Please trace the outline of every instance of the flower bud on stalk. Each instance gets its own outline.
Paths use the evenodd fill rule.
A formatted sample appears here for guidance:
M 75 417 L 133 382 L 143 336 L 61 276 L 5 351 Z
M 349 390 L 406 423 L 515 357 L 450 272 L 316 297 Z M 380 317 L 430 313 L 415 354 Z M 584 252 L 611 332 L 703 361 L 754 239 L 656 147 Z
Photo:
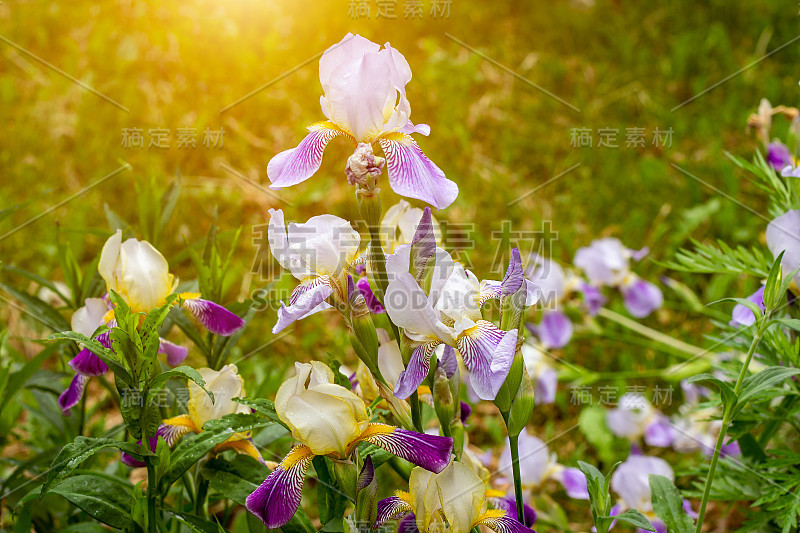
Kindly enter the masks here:
M 440 366 L 436 370 L 433 382 L 433 395 L 435 411 L 445 436 L 450 436 L 450 426 L 455 414 L 455 403 L 448 378 L 444 369 Z
M 374 524 L 377 518 L 377 499 L 378 486 L 373 463 L 370 455 L 367 455 L 357 481 L 356 508 L 357 520 L 361 523 Z
M 534 407 L 534 389 L 532 383 L 524 366 L 523 366 L 520 384 L 515 398 L 511 406 L 508 422 L 508 432 L 510 437 L 516 437 L 523 431 L 531 417 Z
M 494 401 L 495 405 L 504 413 L 508 412 L 520 387 L 524 368 L 524 363 L 520 349 L 523 339 L 521 335 L 524 311 L 527 298 L 527 287 L 523 272 L 519 250 L 515 247 L 511 253 L 511 260 L 502 284 L 501 295 L 501 330 L 516 330 L 521 333 L 518 337 L 517 347 L 512 365 L 507 378 Z
M 336 478 L 339 486 L 352 501 L 356 500 L 358 472 L 357 466 L 353 461 L 348 459 L 344 460 L 330 459 L 330 461 L 333 465 Z
M 350 323 L 354 336 L 360 346 L 354 345 L 354 349 L 358 352 L 359 357 L 379 382 L 385 381 L 379 369 L 378 362 L 378 349 L 379 345 L 375 326 L 365 299 L 361 292 L 355 288 L 352 278 L 349 278 L 348 283 L 350 318 Z

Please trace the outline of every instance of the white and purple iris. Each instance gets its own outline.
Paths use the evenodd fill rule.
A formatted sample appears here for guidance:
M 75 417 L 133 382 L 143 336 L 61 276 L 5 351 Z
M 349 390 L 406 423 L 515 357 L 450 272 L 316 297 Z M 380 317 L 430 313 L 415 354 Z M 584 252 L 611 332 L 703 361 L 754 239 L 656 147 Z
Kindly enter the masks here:
M 551 479 L 560 482 L 570 498 L 588 500 L 589 496 L 586 479 L 583 473 L 576 468 L 566 467 L 558 463 L 556 454 L 549 451 L 547 444 L 526 430 L 519 434 L 519 462 L 522 485 L 525 490 L 535 490 Z M 512 458 L 508 438 L 499 460 L 497 473 L 510 479 L 512 475 Z
M 149 243 L 132 238 L 122 241 L 122 232 L 118 230 L 104 244 L 98 264 L 98 272 L 105 282 L 107 290 L 117 292 L 134 313 L 146 313 L 164 304 L 167 297 L 174 293 L 178 282 L 169 271 L 168 263 L 161 253 Z M 209 331 L 220 336 L 229 336 L 244 326 L 244 320 L 220 305 L 200 298 L 200 293 L 180 293 L 181 306 L 194 316 Z M 77 372 L 70 385 L 60 396 L 58 402 L 65 416 L 80 401 L 89 378 L 105 374 L 109 368 L 90 350 L 84 348 L 68 363 Z M 86 298 L 84 306 L 74 312 L 71 325 L 73 330 L 89 337 L 101 326 L 113 327 L 115 323 L 113 307 L 106 296 L 105 298 Z M 161 338 L 159 352 L 166 354 L 168 365 L 177 365 L 187 357 L 188 349 Z M 107 348 L 112 348 L 107 331 L 97 336 L 97 340 Z
M 548 361 L 545 348 L 534 341 L 526 341 L 520 348 L 523 358 L 524 364 L 530 378 L 534 383 L 534 401 L 536 405 L 551 404 L 555 402 L 558 382 L 558 372 Z
M 444 344 L 457 349 L 470 375 L 470 383 L 480 399 L 493 400 L 508 375 L 516 350 L 518 334 L 516 330 L 504 331 L 482 317 L 481 306 L 490 299 L 500 298 L 504 291 L 514 292 L 509 288 L 525 282 L 527 291 L 526 305 L 533 305 L 539 297 L 535 285 L 523 279 L 518 250 L 516 254 L 516 266 L 512 262 L 502 283 L 495 281 L 480 281 L 442 249 L 437 247 L 433 234 L 429 208 L 427 208 L 411 244 L 398 246 L 394 254 L 388 255 L 386 266 L 390 281 L 385 294 L 384 306 L 391 321 L 401 329 L 412 350 L 409 362 L 399 379 L 394 392 L 397 397 L 406 398 L 414 392 L 428 375 L 432 356 L 437 346 Z M 427 275 L 421 270 L 430 260 L 435 262 Z M 412 246 L 416 251 L 412 261 Z
M 576 253 L 574 260 L 575 266 L 582 269 L 591 285 L 598 287 L 609 286 L 617 288 L 623 295 L 625 307 L 631 315 L 637 318 L 644 318 L 654 311 L 660 308 L 663 303 L 663 294 L 657 286 L 638 277 L 630 271 L 630 260 L 639 261 L 648 253 L 647 248 L 637 251 L 626 248 L 617 238 L 604 238 L 595 240 L 587 247 L 580 248 Z
M 380 447 L 401 458 L 432 472 L 441 472 L 450 464 L 454 442 L 452 438 L 416 433 L 380 423 L 371 423 L 365 401 L 348 389 L 335 383 L 332 370 L 323 362 L 313 361 L 309 363 L 295 363 L 296 375 L 286 380 L 278 390 L 275 400 L 275 409 L 280 419 L 290 428 L 292 435 L 299 443 L 287 455 L 264 481 L 246 500 L 246 507 L 269 528 L 279 528 L 291 519 L 300 504 L 305 475 L 314 457 L 318 455 L 328 456 L 339 461 L 347 461 L 356 453 L 359 443 L 366 442 Z
M 268 162 L 267 173 L 273 190 L 288 187 L 303 182 L 319 170 L 326 144 L 336 136 L 343 136 L 356 145 L 378 143 L 385 154 L 390 187 L 399 195 L 424 201 L 437 208 L 448 207 L 458 195 L 458 188 L 421 150 L 411 133 L 429 134 L 431 128 L 424 124 L 414 125 L 409 119 L 411 111 L 405 87 L 412 77 L 411 69 L 403 55 L 386 43 L 383 47 L 358 35 L 348 34 L 342 41 L 326 50 L 319 61 L 319 75 L 324 94 L 320 99 L 321 110 L 328 120 L 309 125 L 309 133 L 297 147 L 277 154 Z
M 668 418 L 652 406 L 644 396 L 638 393 L 627 393 L 621 397 L 617 407 L 609 411 L 606 416 L 606 423 L 612 433 L 619 437 L 627 439 L 634 444 L 643 438 L 646 444 L 657 447 L 669 447 L 675 438 L 674 431 Z
M 638 510 L 649 520 L 658 533 L 667 533 L 666 525 L 654 515 L 649 478 L 650 474 L 661 475 L 674 482 L 674 472 L 667 462 L 660 458 L 635 454 L 619 465 L 612 475 L 610 485 L 620 498 L 617 504 L 611 510 L 611 516 L 616 516 L 630 509 Z M 688 501 L 684 500 L 683 509 L 691 515 L 695 516 Z M 637 529 L 637 533 L 646 533 L 644 529 Z

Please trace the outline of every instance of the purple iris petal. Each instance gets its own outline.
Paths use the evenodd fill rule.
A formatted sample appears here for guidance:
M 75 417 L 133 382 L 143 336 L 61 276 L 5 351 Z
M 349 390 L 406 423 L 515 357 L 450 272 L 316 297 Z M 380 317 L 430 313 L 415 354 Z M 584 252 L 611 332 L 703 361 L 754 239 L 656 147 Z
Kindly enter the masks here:
M 269 529 L 276 529 L 286 524 L 296 512 L 300 503 L 305 475 L 313 458 L 312 454 L 304 455 L 295 462 L 290 461 L 294 449 L 256 490 L 246 498 L 246 508 L 263 522 Z
M 207 330 L 214 334 L 222 336 L 229 336 L 243 327 L 245 323 L 243 319 L 217 303 L 202 299 L 188 299 L 183 301 L 183 305 L 190 313 L 196 317 Z
M 392 496 L 378 501 L 377 506 L 376 521 L 373 527 L 378 528 L 388 521 L 409 513 L 409 503 L 397 496 Z
M 767 160 L 774 170 L 783 170 L 788 165 L 792 165 L 792 156 L 791 152 L 787 146 L 780 142 L 773 142 L 767 145 Z
M 550 368 L 541 372 L 541 373 L 536 379 L 535 388 L 534 403 L 537 405 L 543 405 L 555 403 L 556 394 L 557 390 L 558 374 L 555 369 Z
M 446 178 L 444 172 L 440 169 L 425 155 L 412 137 L 406 135 L 398 140 L 384 138 L 379 141 L 381 147 L 385 154 L 389 178 L 389 183 L 393 191 L 402 196 L 422 200 L 439 209 L 447 207 L 455 200 L 458 194 L 458 187 L 456 183 Z
M 408 398 L 422 383 L 428 375 L 430 368 L 430 361 L 434 346 L 427 344 L 415 348 L 405 370 L 401 372 L 393 392 L 395 397 L 402 399 Z
M 561 482 L 565 490 L 570 497 L 575 499 L 588 500 L 590 496 L 589 497 L 587 482 L 585 475 L 578 468 L 565 468 L 561 474 Z
M 338 129 L 327 127 L 323 124 L 316 124 L 309 127 L 309 133 L 296 148 L 283 151 L 273 157 L 268 164 L 267 173 L 271 183 L 270 188 L 275 190 L 297 184 L 309 178 L 320 168 L 324 150 L 330 140 L 343 132 Z
M 369 436 L 365 440 L 388 451 L 400 458 L 433 472 L 438 473 L 448 466 L 451 460 L 454 442 L 453 438 L 414 432 L 394 427 L 392 431 L 376 432 Z
M 146 466 L 145 462 L 140 461 L 129 454 L 125 452 L 121 452 L 121 461 L 128 466 L 134 468 L 140 468 Z M 158 439 L 160 435 L 158 433 L 154 436 L 149 438 L 150 448 L 151 452 L 155 452 L 156 450 Z M 141 439 L 137 441 L 138 446 L 142 444 Z
M 166 355 L 168 365 L 175 367 L 185 360 L 188 355 L 188 348 L 173 343 L 162 338 L 161 340 L 160 338 L 159 353 L 167 354 Z
M 420 533 L 417 527 L 416 522 L 416 517 L 414 513 L 408 513 L 403 519 L 398 522 L 398 533 Z
M 103 375 L 107 373 L 108 369 L 107 365 L 91 351 L 84 347 L 68 364 L 78 373 L 91 377 Z
M 499 509 L 505 510 L 508 516 L 517 520 L 516 499 L 511 496 L 503 496 L 505 497 L 494 498 L 493 501 L 494 505 Z M 537 515 L 534 509 L 526 503 L 523 503 L 523 525 L 524 525 L 530 528 L 536 523 Z
M 517 292 L 521 286 L 525 282 L 524 271 L 522 267 L 521 258 L 518 248 L 513 248 L 511 251 L 511 255 L 508 267 L 502 282 L 502 296 L 509 296 Z
M 591 316 L 596 315 L 599 310 L 604 306 L 607 300 L 600 290 L 600 289 L 590 284 L 583 282 L 580 287 L 580 290 L 583 296 L 583 305 Z
M 663 302 L 663 295 L 660 289 L 653 284 L 641 279 L 637 279 L 634 283 L 622 289 L 625 306 L 630 314 L 637 318 L 643 318 L 647 316 L 656 309 L 660 308 Z
M 573 325 L 567 316 L 562 311 L 553 310 L 551 311 L 545 311 L 541 322 L 537 328 L 538 336 L 545 348 L 562 348 L 567 345 L 571 338 L 573 333 Z
M 333 292 L 332 287 L 325 283 L 312 283 L 305 286 L 301 285 L 295 291 L 288 307 L 282 302 L 278 314 L 278 320 L 271 332 L 278 333 L 295 321 L 315 312 L 321 309 L 326 300 Z
M 472 412 L 471 406 L 465 402 L 461 401 L 460 404 L 460 420 L 465 426 L 468 419 Z
M 789 165 L 785 166 L 781 171 L 781 176 L 785 177 L 789 177 L 800 178 L 800 165 L 796 166 Z
M 693 518 L 697 519 L 699 516 L 699 514 L 693 510 L 690 500 L 684 499 L 682 508 L 687 514 Z
M 721 457 L 732 456 L 741 456 L 741 451 L 738 442 L 735 440 L 730 440 L 722 446 L 721 451 Z
M 732 311 L 732 318 L 729 324 L 734 327 L 749 326 L 753 325 L 755 322 L 755 316 L 752 311 L 742 304 L 737 304 Z M 763 296 L 765 287 L 763 285 L 755 292 L 746 298 L 755 304 L 761 309 L 762 313 L 766 310 L 766 307 L 763 300 Z
M 426 206 L 416 228 L 411 242 L 409 271 L 419 283 L 425 274 L 426 268 L 429 261 L 436 253 L 437 243 L 431 214 L 430 207 Z
M 450 345 L 445 345 L 443 354 L 441 359 L 436 363 L 445 370 L 446 375 L 448 379 L 452 377 L 458 369 L 458 360 L 454 350 Z
M 667 447 L 671 446 L 675 438 L 675 434 L 671 424 L 666 417 L 661 416 L 654 422 L 648 425 L 645 430 L 644 439 L 645 443 L 650 446 L 661 447 Z
M 516 350 L 517 338 L 517 330 L 504 331 L 487 321 L 480 320 L 472 333 L 464 335 L 457 340 L 457 345 L 465 365 L 470 373 L 470 383 L 479 397 L 485 400 L 493 400 L 506 378 L 511 367 Z
M 73 378 L 69 386 L 58 398 L 58 402 L 64 416 L 69 416 L 71 408 L 77 405 L 83 395 L 87 382 L 88 384 L 89 377 L 79 373 L 77 373 Z
M 368 279 L 365 277 L 361 277 L 356 284 L 356 285 L 362 295 L 365 299 L 367 306 L 371 313 L 376 314 L 385 313 L 385 309 L 372 291 Z

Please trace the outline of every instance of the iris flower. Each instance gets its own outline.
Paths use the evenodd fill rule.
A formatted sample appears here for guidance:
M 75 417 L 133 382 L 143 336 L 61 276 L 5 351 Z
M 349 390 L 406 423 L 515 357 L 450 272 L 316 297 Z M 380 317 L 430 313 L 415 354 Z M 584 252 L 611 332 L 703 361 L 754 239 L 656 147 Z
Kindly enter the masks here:
M 423 533 L 432 533 L 446 531 L 453 533 L 469 533 L 474 527 L 485 526 L 498 533 L 530 533 L 531 529 L 518 521 L 513 512 L 508 511 L 505 505 L 497 509 L 488 509 L 488 500 L 494 499 L 496 491 L 487 491 L 484 483 L 470 467 L 462 463 L 454 461 L 440 473 L 432 473 L 421 468 L 413 469 L 409 479 L 409 492 L 397 491 L 395 495 L 384 499 L 378 503 L 376 528 L 389 520 L 405 516 L 404 521 L 407 526 L 400 531 L 417 531 Z
M 440 472 L 450 463 L 453 446 L 453 438 L 416 433 L 380 423 L 371 423 L 365 402 L 350 390 L 335 383 L 332 370 L 322 362 L 313 361 L 309 363 L 295 363 L 296 375 L 282 383 L 275 398 L 275 409 L 280 419 L 290 428 L 292 435 L 299 443 L 287 455 L 266 479 L 246 500 L 246 508 L 263 521 L 268 528 L 279 528 L 290 520 L 299 506 L 305 475 L 314 457 L 318 455 L 327 456 L 339 461 L 346 461 L 356 453 L 359 443 L 366 442 L 380 447 L 399 457 L 431 471 Z
M 205 388 L 215 396 L 213 401 L 200 386 L 192 381 L 188 381 L 189 400 L 188 405 L 188 413 L 163 420 L 150 444 L 154 452 L 157 439 L 161 436 L 170 447 L 186 433 L 201 433 L 206 422 L 221 418 L 226 415 L 236 413 L 251 413 L 249 408 L 232 400 L 245 397 L 244 379 L 239 375 L 237 367 L 230 363 L 218 371 L 207 368 L 199 368 L 198 372 L 205 382 Z M 215 447 L 214 454 L 229 449 L 250 456 L 263 462 L 261 456 L 250 438 L 250 432 L 237 433 Z M 121 461 L 133 467 L 140 467 L 145 465 L 124 452 Z
M 411 111 L 405 88 L 412 76 L 411 70 L 404 56 L 387 43 L 383 47 L 358 35 L 348 34 L 344 39 L 324 52 L 319 63 L 319 75 L 324 94 L 320 99 L 321 110 L 328 120 L 315 123 L 308 127 L 309 133 L 297 147 L 277 154 L 268 162 L 267 173 L 273 190 L 295 185 L 309 178 L 319 170 L 325 148 L 330 140 L 341 135 L 355 144 L 379 144 L 385 155 L 390 186 L 399 195 L 424 201 L 438 208 L 448 207 L 458 195 L 458 188 L 421 150 L 411 133 L 429 134 L 430 127 L 424 124 L 414 125 L 409 119 Z
M 168 263 L 161 253 L 149 243 L 132 238 L 122 241 L 122 232 L 119 230 L 105 242 L 98 264 L 98 272 L 105 282 L 107 290 L 117 292 L 134 313 L 145 313 L 164 304 L 167 297 L 174 293 L 178 282 L 169 271 Z M 200 298 L 200 293 L 180 293 L 181 306 L 191 313 L 208 331 L 221 336 L 229 336 L 244 326 L 244 320 L 218 304 Z M 90 350 L 84 348 L 68 363 L 77 372 L 70 385 L 59 398 L 59 404 L 65 414 L 79 402 L 89 378 L 105 374 L 109 368 Z M 71 326 L 74 331 L 90 336 L 101 326 L 114 327 L 114 310 L 107 298 L 90 298 L 85 301 L 85 305 L 74 313 Z M 186 358 L 189 350 L 161 338 L 159 352 L 166 354 L 168 363 L 174 367 Z M 107 331 L 96 338 L 104 347 L 111 348 Z
M 278 320 L 272 331 L 276 334 L 295 321 L 332 306 L 329 300 L 348 301 L 348 278 L 351 267 L 359 260 L 360 236 L 346 220 L 332 215 L 314 216 L 305 223 L 290 223 L 287 231 L 282 210 L 269 209 L 268 240 L 271 252 L 282 267 L 289 271 L 301 282 L 291 294 L 288 307 L 282 302 L 278 314 Z
M 482 318 L 481 307 L 486 301 L 501 297 L 503 283 L 496 281 L 479 281 L 475 275 L 453 260 L 449 253 L 435 245 L 429 207 L 425 214 L 420 222 L 412 244 L 398 246 L 393 254 L 387 257 L 387 270 L 390 279 L 383 303 L 392 322 L 401 328 L 413 351 L 408 364 L 397 383 L 394 392 L 398 398 L 406 398 L 414 392 L 428 375 L 432 356 L 438 345 L 445 344 L 457 349 L 470 375 L 470 383 L 480 399 L 493 400 L 508 375 L 516 350 L 518 331 L 503 331 L 491 322 Z M 430 261 L 435 261 L 430 273 L 430 288 L 422 289 L 419 265 Z M 525 280 L 528 287 L 526 305 L 532 305 L 538 298 L 537 288 Z M 419 246 L 421 251 L 415 254 L 415 261 L 411 261 L 411 246 Z
M 612 433 L 619 437 L 628 439 L 634 443 L 643 437 L 648 445 L 658 447 L 670 447 L 676 435 L 668 418 L 652 406 L 648 400 L 642 395 L 637 393 L 627 393 L 621 397 L 617 407 L 609 411 L 606 416 L 606 422 Z

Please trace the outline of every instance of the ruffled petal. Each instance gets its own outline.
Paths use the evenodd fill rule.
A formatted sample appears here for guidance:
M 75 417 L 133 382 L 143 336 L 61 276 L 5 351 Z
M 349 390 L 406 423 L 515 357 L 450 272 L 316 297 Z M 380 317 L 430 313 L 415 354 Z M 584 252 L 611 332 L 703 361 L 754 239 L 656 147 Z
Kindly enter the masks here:
M 412 506 L 411 506 L 408 494 L 398 490 L 397 495 L 382 499 L 377 504 L 377 517 L 374 526 L 376 528 L 380 527 L 388 521 L 398 518 L 412 511 Z
M 208 300 L 198 298 L 196 299 L 187 299 L 183 301 L 183 307 L 187 309 L 193 316 L 197 318 L 204 327 L 213 334 L 223 336 L 229 336 L 242 328 L 245 324 L 244 320 L 224 307 Z
M 497 533 L 531 533 L 531 529 L 518 521 L 513 514 L 500 509 L 496 509 L 488 511 L 475 522 L 474 526 L 481 525 L 488 527 Z
M 86 385 L 91 377 L 78 373 L 73 378 L 69 386 L 59 397 L 58 402 L 64 416 L 69 416 L 71 408 L 78 404 L 83 395 Z
M 428 375 L 430 368 L 430 360 L 439 342 L 433 343 L 423 344 L 414 349 L 413 353 L 405 370 L 400 373 L 394 389 L 394 396 L 400 399 L 406 399 L 419 387 Z
M 517 338 L 517 330 L 503 331 L 489 321 L 479 320 L 474 328 L 470 329 L 457 339 L 457 346 L 465 365 L 470 373 L 470 382 L 477 395 L 483 400 L 493 400 L 506 378 L 511 367 L 516 350 Z
M 424 201 L 440 209 L 447 207 L 455 200 L 458 194 L 458 187 L 456 183 L 446 178 L 444 172 L 435 165 L 422 151 L 414 139 L 407 134 L 395 133 L 380 139 L 379 143 L 385 154 L 391 188 L 399 195 Z
M 267 175 L 271 182 L 270 188 L 274 190 L 298 184 L 311 177 L 320 168 L 325 147 L 331 139 L 345 132 L 330 121 L 315 123 L 308 127 L 309 133 L 296 148 L 283 151 L 273 157 L 269 162 L 267 168 Z
M 91 377 L 103 375 L 107 373 L 108 369 L 107 365 L 92 352 L 86 348 L 84 348 L 68 363 L 77 373 Z
M 306 446 L 297 446 L 291 450 L 278 466 L 254 492 L 248 496 L 245 503 L 247 510 L 259 518 L 269 528 L 274 529 L 283 526 L 293 517 L 300 503 L 305 475 L 314 456 L 310 449 Z
M 371 443 L 384 449 L 395 455 L 427 470 L 438 473 L 445 469 L 450 464 L 454 442 L 453 438 L 414 432 L 379 423 L 371 423 L 367 429 L 357 440 L 355 444 L 362 441 Z
M 319 311 L 331 307 L 325 301 L 333 292 L 332 287 L 320 278 L 316 278 L 314 281 L 298 286 L 293 293 L 288 308 L 282 301 L 278 314 L 278 320 L 271 332 L 278 333 L 295 321 L 306 317 Z

